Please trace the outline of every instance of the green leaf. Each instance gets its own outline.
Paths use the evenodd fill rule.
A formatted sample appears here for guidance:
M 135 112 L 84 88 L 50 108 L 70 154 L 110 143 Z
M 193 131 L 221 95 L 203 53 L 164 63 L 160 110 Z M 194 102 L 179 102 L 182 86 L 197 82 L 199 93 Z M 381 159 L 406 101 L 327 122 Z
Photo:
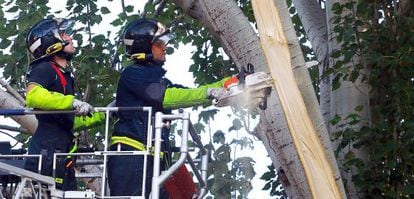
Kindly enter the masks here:
M 263 175 L 259 178 L 263 180 L 268 180 L 272 179 L 276 177 L 276 174 L 274 172 L 268 171 L 263 174 L 261 174 Z
M 234 119 L 233 122 L 232 126 L 229 128 L 229 131 L 236 130 L 234 131 L 240 130 L 243 126 L 240 120 L 241 119 Z
M 194 125 L 193 123 L 193 126 L 197 133 L 200 134 L 200 133 L 205 131 L 205 126 L 203 124 L 199 123 L 195 123 Z
M 403 187 L 403 194 L 406 195 L 414 195 L 414 185 L 405 185 L 407 186 Z
M 12 7 L 5 12 L 13 13 L 18 11 L 18 6 L 14 6 Z
M 125 7 L 125 11 L 128 13 L 133 12 L 134 6 L 130 5 L 129 5 Z M 147 3 L 147 4 L 151 4 L 152 5 L 151 3 Z
M 340 81 L 340 77 L 341 79 L 342 74 L 337 74 L 333 80 L 332 83 L 332 90 L 335 90 L 339 88 L 341 84 Z
M 103 14 L 107 14 L 111 13 L 109 9 L 106 7 L 102 7 L 101 10 L 102 15 Z
M 10 40 L 6 39 L 2 39 L 0 43 L 0 49 L 5 49 L 10 46 L 11 42 Z
M 211 109 L 213 110 L 201 111 L 199 115 L 199 119 L 198 121 L 202 120 L 205 123 L 209 123 L 210 120 L 213 120 L 216 113 L 220 111 L 217 109 Z
M 356 106 L 354 110 L 358 112 L 361 112 L 363 110 L 364 106 L 362 105 L 358 105 L 360 106 Z
M 339 115 L 335 115 L 335 117 L 334 118 L 330 120 L 330 122 L 332 125 L 336 125 L 341 121 L 341 117 Z
M 225 138 L 224 133 L 220 130 L 219 130 L 215 132 L 213 136 L 213 142 L 215 143 L 224 144 L 225 142 Z

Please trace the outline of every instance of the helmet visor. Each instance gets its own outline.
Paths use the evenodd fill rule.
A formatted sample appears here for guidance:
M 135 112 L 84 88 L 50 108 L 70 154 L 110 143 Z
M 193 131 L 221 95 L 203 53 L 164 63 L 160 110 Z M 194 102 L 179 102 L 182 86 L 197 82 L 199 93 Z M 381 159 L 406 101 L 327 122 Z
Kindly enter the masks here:
M 62 20 L 56 20 L 58 21 L 58 30 L 60 33 L 63 32 L 67 35 L 72 35 L 74 31 L 73 32 L 74 22 L 72 20 L 68 20 L 64 19 Z M 60 24 L 59 22 L 60 21 Z
M 157 41 L 161 41 L 165 44 L 166 44 L 170 41 L 174 39 L 175 39 L 176 35 L 173 33 L 172 33 L 168 30 L 166 31 L 162 34 L 154 37 L 153 42 Z

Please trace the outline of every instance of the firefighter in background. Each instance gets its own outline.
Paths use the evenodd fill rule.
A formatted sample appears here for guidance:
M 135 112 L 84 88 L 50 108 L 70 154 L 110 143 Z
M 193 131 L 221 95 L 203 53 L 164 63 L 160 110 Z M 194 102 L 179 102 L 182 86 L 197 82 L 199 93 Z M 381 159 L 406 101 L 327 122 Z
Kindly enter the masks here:
M 67 110 L 76 109 L 76 114 L 52 114 L 36 115 L 38 122 L 38 126 L 30 141 L 28 154 L 42 154 L 42 163 L 41 174 L 45 175 L 52 176 L 53 153 L 63 153 L 74 152 L 76 147 L 74 140 L 73 129 L 78 129 L 84 127 L 90 127 L 102 122 L 106 116 L 102 113 L 94 113 L 92 116 L 93 107 L 88 103 L 75 99 L 74 92 L 74 78 L 71 71 L 71 60 L 76 51 L 72 41 L 71 33 L 73 22 L 65 19 L 43 19 L 30 28 L 26 36 L 26 45 L 28 50 L 35 59 L 30 65 L 30 70 L 27 77 L 26 102 L 27 107 L 44 110 Z M 64 158 L 57 166 L 55 179 L 57 188 L 65 190 L 76 190 L 77 187 L 73 168 L 68 163 L 68 159 Z M 38 168 L 38 158 L 28 158 L 25 165 L 26 169 L 37 172 Z
M 168 41 L 172 39 L 172 35 L 162 24 L 155 20 L 149 19 L 139 19 L 129 23 L 126 27 L 123 34 L 123 42 L 126 49 L 126 56 L 134 62 L 122 71 L 118 84 L 116 99 L 116 107 L 131 106 L 151 106 L 154 113 L 160 111 L 164 113 L 170 113 L 172 109 L 183 108 L 200 105 L 210 105 L 212 100 L 218 98 L 225 93 L 223 85 L 227 78 L 212 84 L 204 85 L 193 89 L 185 88 L 181 86 L 172 84 L 169 80 L 164 78 L 165 71 L 162 67 L 166 59 L 166 46 Z M 111 196 L 133 196 L 142 195 L 143 166 L 144 156 L 110 156 L 108 163 L 108 179 Z M 145 149 L 147 137 L 148 119 L 148 114 L 144 112 L 124 112 L 122 111 L 118 113 L 119 119 L 115 125 L 113 134 L 111 138 L 111 145 L 110 150 L 121 150 L 128 151 L 137 150 L 141 151 Z M 162 132 L 162 148 L 164 160 L 161 166 L 164 170 L 166 162 L 170 159 L 169 130 L 164 128 Z M 151 185 L 153 162 L 153 156 L 149 156 L 147 167 L 145 196 L 148 197 L 151 190 Z M 165 191 L 161 190 L 159 194 L 163 197 L 167 197 Z

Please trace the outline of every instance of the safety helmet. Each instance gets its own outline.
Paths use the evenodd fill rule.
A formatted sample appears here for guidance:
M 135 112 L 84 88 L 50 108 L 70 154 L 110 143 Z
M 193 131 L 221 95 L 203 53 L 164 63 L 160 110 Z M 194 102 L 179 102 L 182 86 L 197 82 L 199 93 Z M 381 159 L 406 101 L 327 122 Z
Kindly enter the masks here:
M 45 19 L 40 21 L 36 24 L 30 28 L 26 35 L 26 46 L 28 50 L 31 54 L 36 60 L 52 55 L 54 55 L 59 52 L 63 50 L 64 46 L 65 46 L 69 43 L 61 38 L 61 33 L 63 32 L 66 34 L 71 35 L 72 33 L 73 21 L 65 19 L 48 18 L 50 19 Z
M 123 38 L 123 42 L 125 46 L 126 54 L 129 58 L 139 60 L 146 60 L 152 57 L 151 46 L 154 41 L 160 40 L 166 43 L 175 36 L 167 29 L 166 30 L 165 26 L 156 20 L 150 19 L 139 19 L 131 22 L 127 25 L 124 31 L 122 36 Z

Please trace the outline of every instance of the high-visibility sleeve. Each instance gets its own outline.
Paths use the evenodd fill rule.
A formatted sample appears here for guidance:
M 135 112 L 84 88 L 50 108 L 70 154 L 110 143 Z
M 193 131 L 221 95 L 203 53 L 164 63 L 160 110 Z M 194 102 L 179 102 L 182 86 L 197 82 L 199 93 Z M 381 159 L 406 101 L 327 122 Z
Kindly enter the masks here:
M 74 99 L 74 95 L 65 95 L 61 93 L 48 91 L 48 90 L 44 88 L 39 85 L 35 85 L 27 94 L 26 99 L 26 106 L 28 107 L 41 109 L 46 110 L 66 110 L 73 109 L 73 105 L 72 104 Z
M 190 89 L 184 88 L 166 88 L 163 101 L 163 107 L 167 109 L 185 108 L 198 105 L 210 105 L 211 101 L 207 95 L 207 88 L 222 88 L 225 81 L 229 78 L 227 77 L 217 82 L 210 84 L 201 86 L 197 88 Z
M 101 112 L 97 112 L 90 116 L 76 116 L 74 120 L 74 126 L 73 128 L 75 131 L 80 129 L 87 128 L 95 127 L 96 126 L 103 123 L 105 121 L 106 115 L 105 113 Z

